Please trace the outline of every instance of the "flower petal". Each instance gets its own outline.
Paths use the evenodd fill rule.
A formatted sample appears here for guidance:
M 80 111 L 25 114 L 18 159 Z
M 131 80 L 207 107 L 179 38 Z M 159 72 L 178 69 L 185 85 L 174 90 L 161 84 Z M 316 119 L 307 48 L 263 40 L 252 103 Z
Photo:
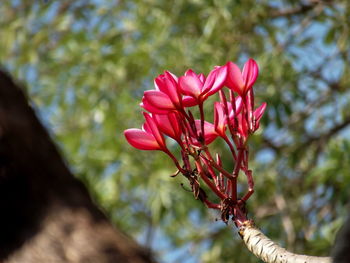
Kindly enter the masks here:
M 181 93 L 185 95 L 191 96 L 195 98 L 197 98 L 200 96 L 202 89 L 202 84 L 198 77 L 195 75 L 189 75 L 187 76 L 183 76 L 179 78 L 179 85 Z
M 234 116 L 238 115 L 241 112 L 243 104 L 242 101 L 242 97 L 238 96 L 236 96 L 235 99 L 235 111 L 233 111 L 232 104 L 230 103 L 228 103 L 228 107 L 229 117 L 230 121 L 233 121 Z
M 206 78 L 204 74 L 201 73 L 199 74 L 198 75 L 199 80 L 203 83 L 205 82 Z
M 243 115 L 242 113 L 241 113 L 237 115 L 238 123 L 238 131 L 241 136 L 245 138 L 248 136 L 248 125 L 246 119 Z
M 166 114 L 170 111 L 168 110 L 162 110 L 155 107 L 150 104 L 145 98 L 144 96 L 142 99 L 142 103 L 141 101 L 140 106 L 151 113 L 160 114 Z
M 165 78 L 165 82 L 167 90 L 165 93 L 166 93 L 174 104 L 175 105 L 179 107 L 181 107 L 181 96 L 180 91 L 178 87 L 178 80 L 175 80 L 173 76 L 174 76 L 173 74 L 167 71 L 166 70 L 164 74 Z
M 245 64 L 242 72 L 242 76 L 245 84 L 245 91 L 249 90 L 252 87 L 256 80 L 258 76 L 259 71 L 257 63 L 252 59 L 249 59 Z
M 186 71 L 184 75 L 184 76 L 188 76 L 197 77 L 196 73 L 191 69 L 190 69 Z
M 212 142 L 218 137 L 218 133 L 215 130 L 215 128 L 213 124 L 206 121 L 204 121 L 204 128 L 205 140 L 205 144 L 208 145 Z M 195 120 L 195 123 L 198 135 L 200 135 L 199 134 L 201 130 L 201 121 L 199 120 Z M 194 143 L 196 146 L 200 146 L 200 145 L 195 138 Z
M 142 130 L 132 128 L 134 129 L 128 129 L 124 131 L 124 134 L 129 144 L 134 147 L 141 150 L 160 150 L 161 148 L 155 139 L 153 135 L 146 132 Z
M 215 93 L 223 87 L 225 83 L 225 81 L 227 77 L 227 68 L 226 64 L 225 66 L 216 67 L 211 73 L 210 72 L 207 79 L 209 79 L 210 78 L 212 74 L 210 74 L 214 71 L 213 76 L 214 74 L 214 81 L 211 86 L 208 87 L 207 88 L 205 84 L 203 88 L 203 93 L 206 93 L 206 97 L 210 96 Z
M 238 66 L 232 62 L 231 61 L 226 64 L 227 65 L 228 75 L 227 73 L 226 85 L 231 89 L 236 92 L 240 95 L 242 96 L 244 93 L 244 82 L 242 76 L 242 74 Z
M 171 112 L 169 114 L 165 115 L 159 115 L 157 114 L 153 115 L 153 116 L 157 123 L 157 125 L 161 132 L 162 132 L 166 135 L 174 139 L 179 142 L 181 137 L 181 131 L 176 114 L 177 113 Z
M 260 121 L 260 120 L 262 117 L 265 111 L 267 104 L 265 101 L 264 103 L 255 110 L 253 114 L 254 114 L 256 121 Z
M 216 132 L 221 136 L 225 136 L 226 124 L 226 119 L 224 111 L 223 106 L 220 102 L 215 102 L 214 105 L 214 127 Z
M 197 105 L 198 105 L 198 100 L 190 96 L 184 96 L 182 100 L 182 103 L 184 107 L 191 107 Z
M 212 87 L 215 82 L 215 80 L 217 73 L 217 68 L 216 68 L 212 70 L 208 75 L 206 79 L 202 88 L 202 93 L 207 93 Z
M 159 109 L 160 110 L 171 110 L 175 109 L 175 107 L 168 95 L 161 91 L 153 90 L 148 90 L 144 92 L 144 104 L 148 105 L 148 104 L 155 108 Z
M 157 124 L 150 114 L 144 112 L 143 114 L 146 121 L 146 128 L 145 126 L 146 131 L 147 131 L 151 130 L 154 137 L 162 149 L 166 149 L 165 139 L 159 130 Z
M 175 75 L 165 70 L 164 74 L 159 75 L 154 81 L 156 89 L 166 94 L 172 102 L 175 105 L 179 107 L 181 106 L 181 97 L 178 89 L 177 78 Z

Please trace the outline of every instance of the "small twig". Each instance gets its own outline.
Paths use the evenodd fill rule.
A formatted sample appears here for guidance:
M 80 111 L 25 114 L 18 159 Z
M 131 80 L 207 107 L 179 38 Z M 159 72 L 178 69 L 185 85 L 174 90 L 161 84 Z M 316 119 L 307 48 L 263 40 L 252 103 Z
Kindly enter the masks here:
M 307 4 L 303 4 L 294 8 L 279 10 L 272 11 L 269 16 L 270 18 L 274 18 L 290 16 L 303 14 L 313 9 L 319 3 L 315 1 L 311 2 L 313 3 Z

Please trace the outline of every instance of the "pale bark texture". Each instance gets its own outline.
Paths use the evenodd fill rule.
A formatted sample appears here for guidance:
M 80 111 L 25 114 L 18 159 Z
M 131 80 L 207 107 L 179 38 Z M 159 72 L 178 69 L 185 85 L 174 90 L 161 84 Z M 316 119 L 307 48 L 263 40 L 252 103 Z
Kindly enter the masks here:
M 13 263 L 44 263 L 56 262 L 83 263 L 96 262 L 100 263 L 125 262 L 139 263 L 154 262 L 148 251 L 138 245 L 131 239 L 110 224 L 105 216 L 92 201 L 85 186 L 71 174 L 49 136 L 38 120 L 28 101 L 22 91 L 11 79 L 8 75 L 0 71 L 0 207 L 1 211 L 0 222 L 0 262 Z
M 331 263 L 332 259 L 329 257 L 318 257 L 314 256 L 302 255 L 292 253 L 281 247 L 263 234 L 254 224 L 252 221 L 246 221 L 240 228 L 239 232 L 245 244 L 249 250 L 259 258 L 265 262 L 270 263 Z

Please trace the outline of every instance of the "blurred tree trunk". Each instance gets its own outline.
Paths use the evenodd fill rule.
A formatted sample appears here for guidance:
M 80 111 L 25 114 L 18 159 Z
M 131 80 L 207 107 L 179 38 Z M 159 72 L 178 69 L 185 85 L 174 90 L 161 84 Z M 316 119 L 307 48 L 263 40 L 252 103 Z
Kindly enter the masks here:
M 0 262 L 85 262 L 134 262 L 152 262 L 151 255 L 132 240 L 111 225 L 105 216 L 93 203 L 84 185 L 71 174 L 47 133 L 36 117 L 22 91 L 11 79 L 8 75 L 0 71 L 0 207 L 1 211 L 0 222 Z
M 349 214 L 347 219 L 337 234 L 337 238 L 336 238 L 332 253 L 334 259 L 334 263 L 346 263 L 350 262 L 350 214 Z

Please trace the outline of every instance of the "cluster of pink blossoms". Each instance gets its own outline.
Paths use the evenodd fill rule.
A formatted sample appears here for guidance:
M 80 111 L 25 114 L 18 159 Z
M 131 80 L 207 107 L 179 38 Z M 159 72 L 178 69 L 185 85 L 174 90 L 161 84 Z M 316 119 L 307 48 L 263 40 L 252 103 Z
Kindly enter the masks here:
M 237 224 L 244 219 L 244 204 L 254 191 L 252 172 L 248 167 L 248 156 L 249 152 L 247 142 L 248 138 L 259 128 L 259 122 L 266 108 L 266 102 L 254 110 L 254 96 L 253 87 L 258 75 L 258 66 L 254 60 L 250 59 L 245 64 L 242 72 L 236 64 L 229 62 L 223 66 L 217 66 L 206 76 L 202 74 L 197 74 L 190 69 L 182 76 L 178 77 L 167 71 L 155 78 L 155 90 L 145 90 L 141 105 L 149 113 L 143 112 L 145 120 L 142 129 L 127 129 L 124 133 L 127 140 L 133 147 L 142 150 L 160 150 L 167 154 L 174 162 L 178 170 L 176 174 L 181 173 L 189 180 L 194 195 L 210 208 L 220 209 L 222 219 L 226 222 L 231 214 Z M 230 172 L 224 169 L 221 162 L 220 154 L 216 153 L 214 158 L 208 146 L 219 137 L 223 139 L 230 150 L 234 164 L 234 169 Z M 208 97 L 218 93 L 220 100 L 214 103 L 214 124 L 205 120 L 204 104 Z M 247 193 L 240 199 L 237 195 L 237 178 L 240 171 L 247 177 L 248 189 Z M 166 144 L 165 135 L 175 140 L 181 148 L 181 158 L 177 158 L 168 148 Z M 221 201 L 217 203 L 209 201 L 205 192 L 200 186 L 200 178 L 218 197 Z M 190 108 L 198 106 L 200 118 L 196 120 Z M 228 91 L 224 91 L 224 86 L 228 87 Z

